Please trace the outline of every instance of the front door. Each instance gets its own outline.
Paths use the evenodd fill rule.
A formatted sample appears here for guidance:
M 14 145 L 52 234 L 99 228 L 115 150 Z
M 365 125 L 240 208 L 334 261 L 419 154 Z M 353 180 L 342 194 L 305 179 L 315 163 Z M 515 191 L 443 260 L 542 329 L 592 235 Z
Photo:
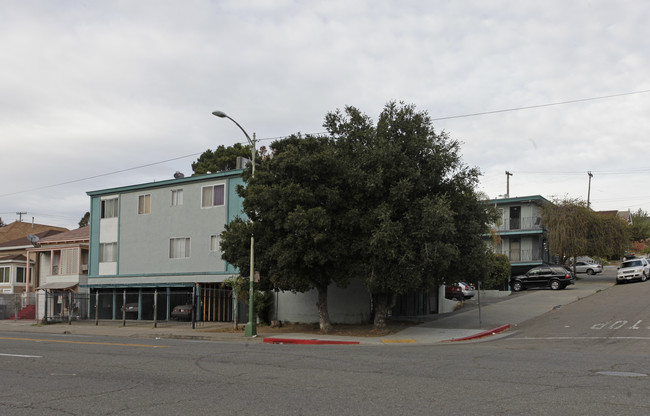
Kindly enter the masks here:
M 521 207 L 517 206 L 515 207 L 510 207 L 509 218 L 510 228 L 508 229 L 513 230 L 517 230 L 521 228 Z
M 510 252 L 509 250 L 510 255 L 509 256 L 510 262 L 517 262 L 521 260 L 521 246 L 520 239 L 511 239 L 510 242 Z

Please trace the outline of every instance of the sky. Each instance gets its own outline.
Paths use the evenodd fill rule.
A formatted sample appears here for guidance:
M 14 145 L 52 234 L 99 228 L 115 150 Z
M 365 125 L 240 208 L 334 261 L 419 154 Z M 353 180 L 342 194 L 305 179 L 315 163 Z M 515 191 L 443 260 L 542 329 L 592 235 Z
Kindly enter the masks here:
M 548 199 L 577 198 L 590 201 L 593 210 L 650 210 L 650 6 L 646 0 L 544 1 L 510 0 L 448 1 L 329 0 L 325 1 L 257 0 L 104 0 L 100 1 L 0 0 L 0 217 L 6 224 L 21 219 L 74 229 L 90 205 L 89 191 L 171 179 L 177 170 L 191 176 L 191 165 L 205 150 L 245 141 L 244 135 L 231 120 L 214 117 L 211 111 L 224 111 L 264 145 L 294 133 L 322 133 L 325 114 L 352 105 L 375 120 L 388 101 L 402 101 L 430 114 L 435 129 L 462 143 L 460 150 L 464 163 L 483 172 L 478 189 L 492 199 L 506 194 L 508 177 L 510 196 L 541 195 Z

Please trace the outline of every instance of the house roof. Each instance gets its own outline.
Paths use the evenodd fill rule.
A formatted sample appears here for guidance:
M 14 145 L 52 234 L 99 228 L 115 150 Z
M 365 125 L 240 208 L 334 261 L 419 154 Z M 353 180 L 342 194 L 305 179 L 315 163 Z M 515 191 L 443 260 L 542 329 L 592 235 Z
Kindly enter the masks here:
M 49 230 L 68 231 L 68 229 L 66 228 L 48 225 L 16 221 L 4 227 L 0 227 L 0 243 L 16 240 L 25 237 L 30 234 L 35 235 Z
M 0 257 L 0 262 L 25 262 L 26 260 L 26 256 L 22 254 L 14 254 L 16 255 L 12 255 L 4 256 Z
M 89 226 L 85 226 L 74 230 L 62 232 L 57 234 L 48 236 L 39 240 L 40 245 L 45 245 L 65 243 L 80 242 L 89 242 Z
M 493 199 L 486 201 L 490 204 L 497 205 L 501 205 L 517 203 L 522 203 L 529 202 L 534 203 L 538 205 L 541 205 L 545 203 L 551 203 L 547 199 L 540 195 L 530 195 L 532 196 L 515 197 L 501 198 Z
M 147 183 L 106 189 L 86 192 L 90 197 L 104 195 L 115 194 L 140 190 L 166 187 L 172 185 L 178 185 L 188 183 L 206 181 L 215 179 L 237 177 L 241 176 L 243 169 L 235 169 L 211 174 L 197 175 L 189 177 Z
M 632 224 L 632 218 L 630 210 L 621 211 L 615 210 L 610 210 L 606 211 L 598 211 L 599 214 L 606 216 L 614 217 L 618 217 L 630 224 Z
M 0 243 L 0 249 L 5 249 L 25 247 L 29 246 L 30 247 L 32 246 L 32 242 L 27 238 L 27 235 L 13 240 Z M 47 230 L 33 235 L 39 236 L 39 240 L 46 237 L 51 236 L 62 233 L 62 231 L 56 230 Z

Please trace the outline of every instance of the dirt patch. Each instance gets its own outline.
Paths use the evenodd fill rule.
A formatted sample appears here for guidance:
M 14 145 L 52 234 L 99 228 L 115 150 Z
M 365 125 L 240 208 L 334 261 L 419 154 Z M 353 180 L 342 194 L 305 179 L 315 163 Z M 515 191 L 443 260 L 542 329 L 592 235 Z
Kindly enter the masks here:
M 360 337 L 374 337 L 391 335 L 409 327 L 420 324 L 422 322 L 406 321 L 390 321 L 385 329 L 379 330 L 375 330 L 373 324 L 361 324 L 357 325 L 337 324 L 332 326 L 332 330 L 326 335 Z M 299 333 L 317 335 L 321 334 L 318 324 L 307 324 L 296 323 L 292 324 L 285 324 L 281 327 L 272 327 L 265 325 L 257 325 L 257 332 L 259 336 L 274 336 L 279 334 L 294 333 Z M 238 331 L 231 327 L 211 329 L 210 332 L 220 332 L 243 333 L 245 325 L 241 324 Z

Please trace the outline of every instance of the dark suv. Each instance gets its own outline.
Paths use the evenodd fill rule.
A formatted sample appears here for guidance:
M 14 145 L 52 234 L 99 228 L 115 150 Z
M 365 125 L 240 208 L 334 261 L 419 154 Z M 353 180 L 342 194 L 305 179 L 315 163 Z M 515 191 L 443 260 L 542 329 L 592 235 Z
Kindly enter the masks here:
M 512 291 L 517 292 L 530 287 L 549 287 L 553 290 L 563 289 L 569 285 L 574 284 L 575 280 L 573 274 L 561 266 L 550 266 L 544 265 L 533 268 L 523 275 L 515 276 L 510 278 L 510 284 Z

